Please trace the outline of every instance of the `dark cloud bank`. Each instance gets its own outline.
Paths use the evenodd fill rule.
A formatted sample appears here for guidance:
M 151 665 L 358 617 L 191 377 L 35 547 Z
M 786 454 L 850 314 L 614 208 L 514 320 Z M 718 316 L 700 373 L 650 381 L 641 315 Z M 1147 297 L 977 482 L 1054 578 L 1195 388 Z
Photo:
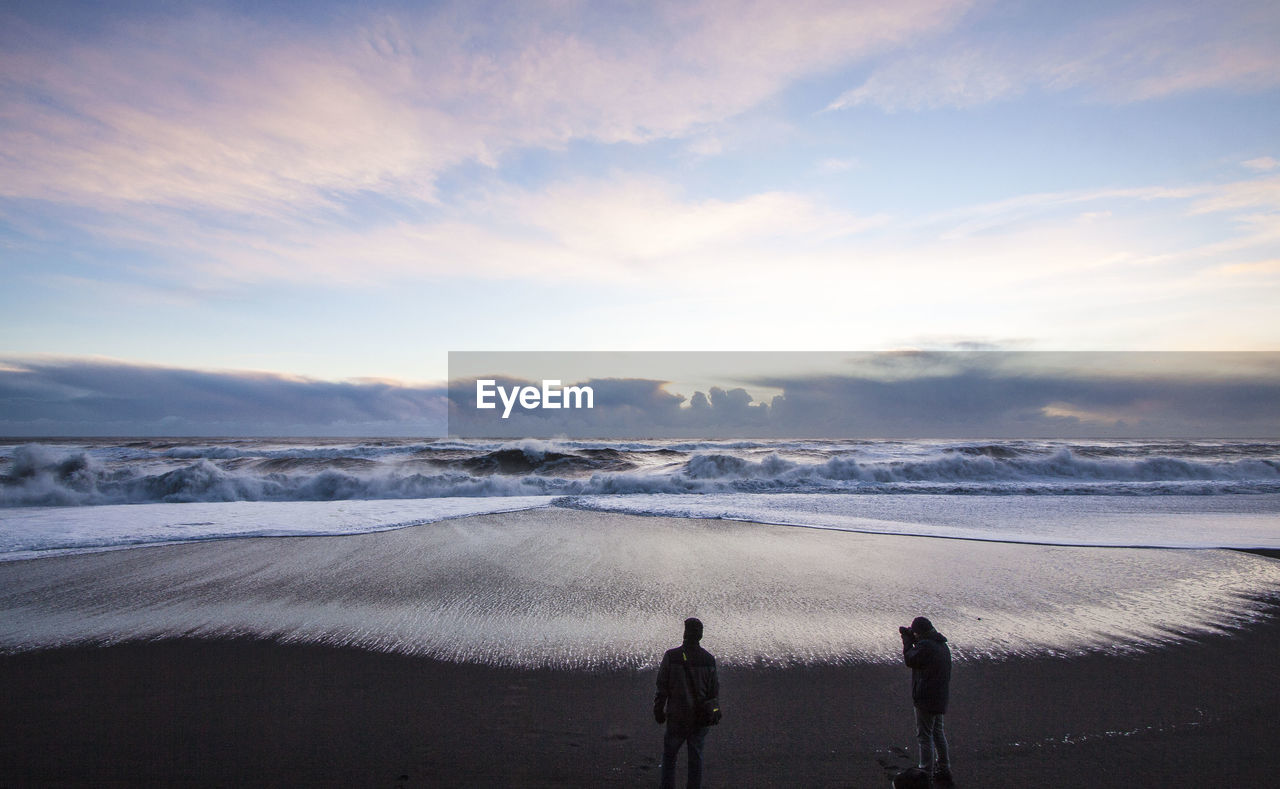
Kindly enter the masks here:
M 1150 373 L 1110 363 L 1105 370 L 1032 369 L 1008 364 L 1009 355 L 878 358 L 848 373 L 775 378 L 764 375 L 742 380 L 744 387 L 714 387 L 688 398 L 667 391 L 664 381 L 646 378 L 602 378 L 577 382 L 594 388 L 593 410 L 526 411 L 516 408 L 505 421 L 500 410 L 476 411 L 474 379 L 453 380 L 451 387 L 407 386 L 378 381 L 330 382 L 265 374 L 201 371 L 94 361 L 8 362 L 0 366 L 0 434 L 11 436 L 349 436 L 432 437 L 447 434 L 476 437 L 782 437 L 839 438 L 1184 437 L 1275 438 L 1280 435 L 1280 353 L 1246 356 L 1250 364 L 1214 365 L 1210 356 L 1194 356 L 1197 371 Z M 783 391 L 768 402 L 756 402 L 749 386 Z M 504 387 L 541 383 L 495 376 Z
M 405 437 L 443 435 L 445 428 L 445 387 L 411 387 L 376 381 L 330 382 L 256 373 L 214 372 L 90 361 L 10 362 L 0 369 L 0 436 L 372 436 Z
M 592 379 L 575 383 L 593 387 L 596 407 L 590 410 L 515 410 L 504 420 L 500 410 L 476 410 L 474 377 L 450 381 L 450 433 L 470 437 L 768 437 L 823 438 L 1191 437 L 1272 438 L 1280 435 L 1280 354 L 1095 354 L 913 353 L 850 355 L 850 372 L 790 377 L 753 376 L 744 387 L 712 388 L 688 398 L 668 392 L 662 380 L 635 378 Z M 768 402 L 756 402 L 746 387 L 752 386 L 783 391 Z M 508 387 L 541 383 L 495 376 L 498 384 Z

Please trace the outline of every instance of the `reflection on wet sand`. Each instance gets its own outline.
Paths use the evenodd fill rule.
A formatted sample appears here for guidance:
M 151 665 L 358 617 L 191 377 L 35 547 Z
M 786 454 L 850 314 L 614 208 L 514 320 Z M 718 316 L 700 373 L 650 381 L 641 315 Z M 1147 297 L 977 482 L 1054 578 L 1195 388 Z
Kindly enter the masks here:
M 715 624 L 716 653 L 725 664 L 832 663 L 897 659 L 897 627 L 907 615 L 925 610 L 940 627 L 965 634 L 958 658 L 1127 649 L 1246 623 L 1263 609 L 1254 599 L 1280 586 L 1280 561 L 1231 551 L 1056 547 L 835 532 L 733 522 L 646 517 L 552 509 L 480 516 L 386 532 L 339 537 L 241 539 L 4 563 L 0 568 L 0 648 L 10 651 L 67 644 L 185 636 L 250 637 L 344 645 L 495 665 L 575 667 L 646 666 L 668 638 L 670 622 L 693 614 Z

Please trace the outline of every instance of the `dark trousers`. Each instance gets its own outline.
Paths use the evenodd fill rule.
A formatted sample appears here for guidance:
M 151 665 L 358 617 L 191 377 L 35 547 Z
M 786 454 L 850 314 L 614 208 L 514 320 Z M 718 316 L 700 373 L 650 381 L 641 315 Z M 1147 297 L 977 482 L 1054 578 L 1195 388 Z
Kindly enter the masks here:
M 702 782 L 704 741 L 709 727 L 701 727 L 690 730 L 680 727 L 668 727 L 664 736 L 664 747 L 661 768 L 661 789 L 675 789 L 675 769 L 678 752 L 684 744 L 688 743 L 688 776 L 687 789 L 700 789 Z
M 929 713 L 915 707 L 915 716 L 919 754 L 919 766 L 926 771 L 937 769 L 949 769 L 949 757 L 944 725 L 944 715 L 940 713 Z

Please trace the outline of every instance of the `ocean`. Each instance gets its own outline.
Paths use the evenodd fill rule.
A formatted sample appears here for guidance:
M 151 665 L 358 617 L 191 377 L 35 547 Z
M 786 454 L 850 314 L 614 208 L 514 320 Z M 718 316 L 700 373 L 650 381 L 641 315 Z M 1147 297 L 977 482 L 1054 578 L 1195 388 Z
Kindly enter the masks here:
M 529 440 L 139 439 L 23 440 L 0 444 L 0 560 L 179 542 L 258 536 L 353 534 L 394 529 L 471 515 L 549 508 L 739 521 L 860 532 L 1083 546 L 1280 548 L 1280 442 L 1264 440 L 772 440 Z

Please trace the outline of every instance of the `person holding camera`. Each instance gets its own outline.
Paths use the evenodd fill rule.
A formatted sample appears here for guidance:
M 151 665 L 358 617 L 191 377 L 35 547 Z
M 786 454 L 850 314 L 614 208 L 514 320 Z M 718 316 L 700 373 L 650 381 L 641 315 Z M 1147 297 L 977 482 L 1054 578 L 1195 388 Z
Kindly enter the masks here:
M 719 685 L 714 656 L 700 646 L 704 625 L 697 617 L 684 620 L 683 645 L 666 651 L 659 668 L 653 714 L 657 723 L 666 724 L 661 772 L 661 789 L 674 789 L 675 763 L 681 746 L 688 745 L 688 789 L 700 789 L 703 770 L 703 745 L 710 726 L 720 722 Z
M 912 669 L 912 699 L 914 707 L 919 754 L 918 766 L 922 771 L 931 772 L 935 782 L 949 784 L 952 780 L 947 742 L 944 727 L 944 716 L 947 709 L 951 671 L 951 656 L 946 637 L 937 631 L 929 619 L 922 616 L 914 619 L 909 627 L 900 627 L 904 663 Z

